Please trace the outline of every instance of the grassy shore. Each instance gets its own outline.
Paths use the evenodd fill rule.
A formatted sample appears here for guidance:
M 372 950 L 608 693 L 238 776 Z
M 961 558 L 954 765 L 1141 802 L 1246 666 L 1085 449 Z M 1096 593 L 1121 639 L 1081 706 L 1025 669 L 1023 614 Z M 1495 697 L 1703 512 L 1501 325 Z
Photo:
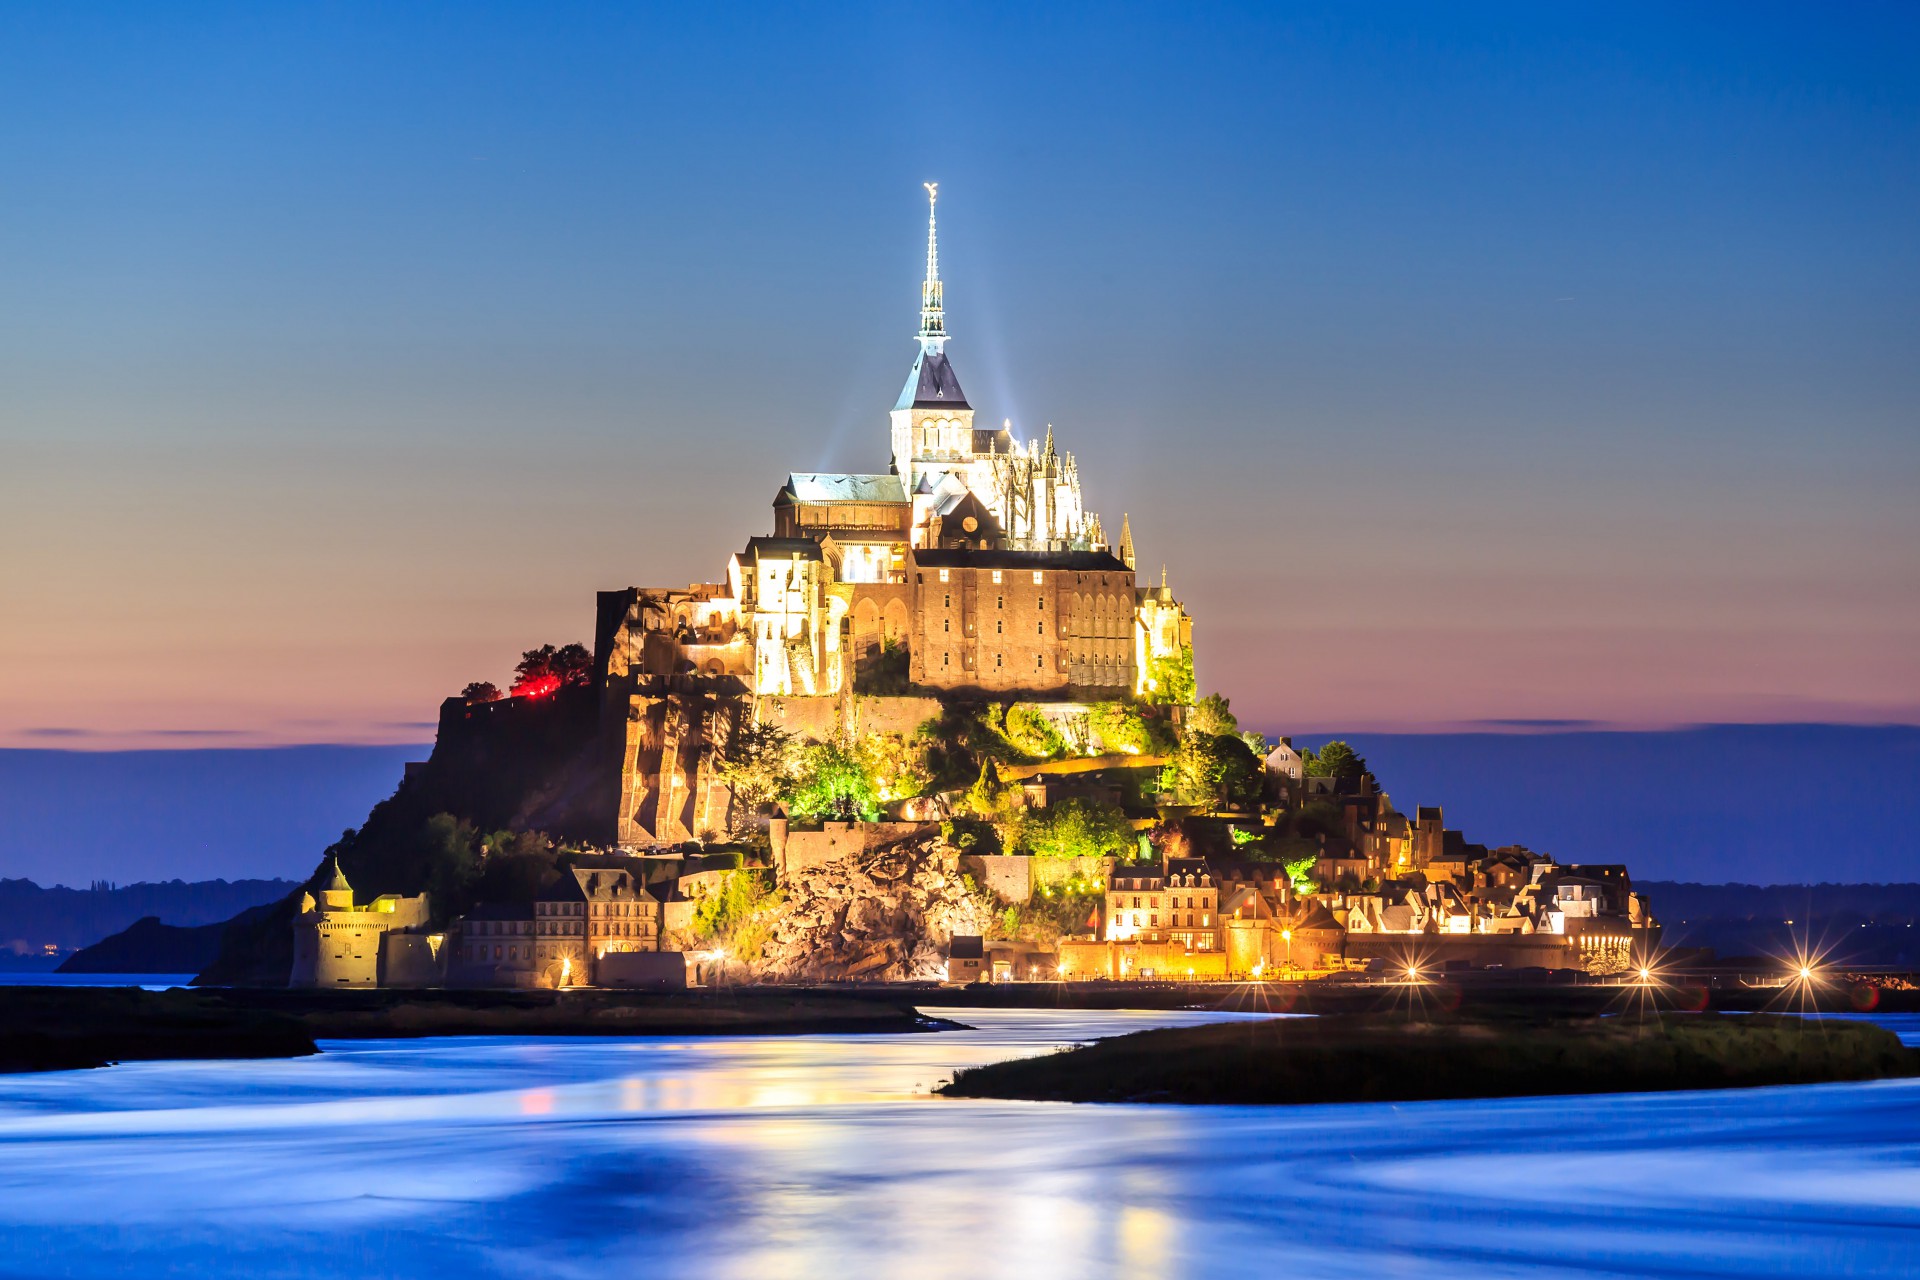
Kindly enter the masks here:
M 940 1091 L 950 1096 L 1088 1102 L 1162 1102 L 1208 1104 L 1292 1104 L 1683 1090 L 1866 1080 L 1920 1074 L 1920 1051 L 1904 1048 L 1892 1032 L 1869 1024 L 1762 1015 L 1726 1016 L 1708 1013 L 1550 1020 L 1333 1017 L 1231 1023 L 1129 1034 L 1054 1054 L 966 1069 Z
M 464 1035 L 754 1035 L 820 1033 L 892 1033 L 936 1030 L 958 1025 L 919 1016 L 909 1004 L 813 992 L 754 990 L 659 993 L 595 991 L 309 991 L 204 988 L 149 992 L 126 988 L 0 987 L 0 1071 L 72 1069 L 136 1060 L 289 1057 L 316 1052 L 316 1040 Z

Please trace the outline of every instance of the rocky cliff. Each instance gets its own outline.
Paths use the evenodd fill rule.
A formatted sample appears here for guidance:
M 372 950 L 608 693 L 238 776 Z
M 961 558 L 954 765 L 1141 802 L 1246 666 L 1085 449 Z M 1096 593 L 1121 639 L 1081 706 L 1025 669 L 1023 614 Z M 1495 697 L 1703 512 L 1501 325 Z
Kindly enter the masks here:
M 365 823 L 325 851 L 315 850 L 317 879 L 324 856 L 333 853 L 362 902 L 385 893 L 433 892 L 448 879 L 446 858 L 453 853 L 432 824 L 438 815 L 449 815 L 480 830 L 542 831 L 557 838 L 602 842 L 612 828 L 613 772 L 599 729 L 599 703 L 593 690 L 568 688 L 548 696 L 470 705 L 457 698 L 443 704 L 434 752 L 424 765 L 410 770 L 394 794 L 374 807 Z M 296 890 L 262 914 L 237 918 L 226 927 L 215 960 L 199 975 L 198 982 L 223 985 L 285 985 L 291 964 Z M 442 892 L 432 905 L 436 918 L 443 919 L 450 905 Z
M 943 976 L 948 940 L 955 934 L 984 934 L 992 902 L 972 887 L 958 869 L 959 850 L 936 840 L 897 846 L 812 867 L 787 889 L 786 902 L 771 927 L 760 961 L 752 967 L 760 978 L 784 981 L 859 979 L 874 981 L 936 980 Z

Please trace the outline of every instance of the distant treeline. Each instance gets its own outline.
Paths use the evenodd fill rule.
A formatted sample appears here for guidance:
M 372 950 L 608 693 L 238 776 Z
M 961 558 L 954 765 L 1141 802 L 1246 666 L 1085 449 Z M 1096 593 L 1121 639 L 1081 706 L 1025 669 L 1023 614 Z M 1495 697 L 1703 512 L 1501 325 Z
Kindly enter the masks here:
M 181 881 L 130 884 L 112 888 L 75 889 L 62 886 L 44 888 L 26 879 L 0 879 L 0 961 L 9 956 L 41 954 L 49 943 L 65 951 L 87 946 L 122 930 L 144 917 L 155 917 L 171 926 L 198 926 L 223 922 L 250 908 L 278 900 L 298 886 L 296 881 L 268 879 Z
M 1650 896 L 1655 914 L 1665 928 L 1664 941 L 1670 945 L 1712 947 L 1720 957 L 1795 955 L 1806 949 L 1827 956 L 1832 962 L 1874 967 L 1920 967 L 1920 883 L 1779 885 L 1712 884 L 1636 880 L 1635 889 Z

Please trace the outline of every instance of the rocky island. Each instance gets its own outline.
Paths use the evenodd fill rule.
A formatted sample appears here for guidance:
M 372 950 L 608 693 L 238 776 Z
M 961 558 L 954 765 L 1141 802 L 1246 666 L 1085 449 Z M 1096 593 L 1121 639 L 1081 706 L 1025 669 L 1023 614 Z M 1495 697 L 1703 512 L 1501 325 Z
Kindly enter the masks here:
M 1305 1104 L 1708 1089 L 1868 1080 L 1920 1075 L 1920 1049 L 1905 1048 L 1894 1033 L 1872 1024 L 1775 1016 L 1702 1013 L 1600 1018 L 1463 1018 L 1343 1016 L 1227 1023 L 1118 1036 L 1059 1053 L 966 1069 L 938 1091 L 952 1097 L 1088 1102 L 1152 1102 L 1206 1104 Z

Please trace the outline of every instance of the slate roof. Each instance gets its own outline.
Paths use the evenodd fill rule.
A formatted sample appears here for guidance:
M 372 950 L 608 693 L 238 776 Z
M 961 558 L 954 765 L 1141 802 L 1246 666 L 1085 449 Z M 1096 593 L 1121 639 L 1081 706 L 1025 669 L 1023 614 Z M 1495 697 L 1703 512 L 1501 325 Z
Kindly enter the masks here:
M 742 554 L 742 560 L 752 560 L 764 555 L 769 558 L 793 558 L 805 560 L 822 560 L 822 553 L 820 543 L 811 538 L 785 538 L 765 536 L 750 537 L 746 550 Z
M 809 503 L 854 502 L 906 504 L 909 500 L 900 476 L 891 474 L 816 473 L 791 473 L 785 489 L 798 501 Z
M 935 352 L 923 348 L 921 354 L 916 358 L 896 405 L 895 409 L 924 408 L 948 408 L 966 410 L 971 408 L 943 351 Z

